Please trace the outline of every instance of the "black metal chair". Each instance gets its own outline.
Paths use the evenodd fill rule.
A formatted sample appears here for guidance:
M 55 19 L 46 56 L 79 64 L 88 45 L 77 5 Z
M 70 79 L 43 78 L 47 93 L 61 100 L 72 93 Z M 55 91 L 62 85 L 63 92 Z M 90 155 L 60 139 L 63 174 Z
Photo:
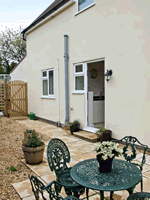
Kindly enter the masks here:
M 32 190 L 34 194 L 36 200 L 40 200 L 42 198 L 44 200 L 49 200 L 47 199 L 54 200 L 79 200 L 79 199 L 73 196 L 68 196 L 64 198 L 59 194 L 59 191 L 62 186 L 61 185 L 61 184 L 56 181 L 53 181 L 46 185 L 44 185 L 44 184 L 39 178 L 34 175 L 30 175 L 28 176 L 31 183 Z
M 150 193 L 144 192 L 136 192 L 138 193 L 134 193 L 130 195 L 127 199 L 128 200 L 146 200 L 150 199 Z
M 56 179 L 60 184 L 64 186 L 65 191 L 67 195 L 71 195 L 77 197 L 77 198 L 85 192 L 85 188 L 82 186 L 78 184 L 71 178 L 70 173 L 71 167 L 70 169 L 67 165 L 70 161 L 70 153 L 66 145 L 62 140 L 56 138 L 52 138 L 54 139 L 51 139 L 47 147 L 47 157 L 50 169 L 55 172 L 57 179 Z
M 112 141 L 117 142 L 125 144 L 125 146 L 123 148 L 123 155 L 126 161 L 130 162 L 134 164 L 138 167 L 139 167 L 141 171 L 142 171 L 144 163 L 146 162 L 146 154 L 145 156 L 146 151 L 148 148 L 148 146 L 141 143 L 139 141 L 136 137 L 130 136 L 126 136 L 121 139 L 119 140 L 114 140 Z M 134 162 L 135 157 L 136 159 L 137 154 L 136 150 L 139 149 L 142 151 L 143 151 L 143 155 L 141 159 L 141 163 L 139 164 Z M 141 182 L 141 192 L 143 192 L 143 179 Z

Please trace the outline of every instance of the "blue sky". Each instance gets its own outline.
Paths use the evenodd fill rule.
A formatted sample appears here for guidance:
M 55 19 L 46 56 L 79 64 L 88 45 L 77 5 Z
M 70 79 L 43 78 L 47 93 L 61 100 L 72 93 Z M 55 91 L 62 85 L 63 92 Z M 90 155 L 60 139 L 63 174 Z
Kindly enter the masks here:
M 26 27 L 28 25 L 42 13 L 54 0 L 27 0 L 23 1 L 17 0 L 5 0 L 0 2 L 0 28 L 1 30 L 5 28 L 5 26 L 12 28 L 14 28 L 20 25 L 21 25 L 24 27 Z

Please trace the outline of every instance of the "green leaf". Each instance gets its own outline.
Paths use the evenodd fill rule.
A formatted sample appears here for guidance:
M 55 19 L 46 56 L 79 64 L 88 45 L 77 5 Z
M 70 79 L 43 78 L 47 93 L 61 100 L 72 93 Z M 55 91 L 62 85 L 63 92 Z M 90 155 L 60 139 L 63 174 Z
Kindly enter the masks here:
M 9 170 L 13 172 L 16 171 L 17 171 L 15 167 L 11 166 L 10 166 Z

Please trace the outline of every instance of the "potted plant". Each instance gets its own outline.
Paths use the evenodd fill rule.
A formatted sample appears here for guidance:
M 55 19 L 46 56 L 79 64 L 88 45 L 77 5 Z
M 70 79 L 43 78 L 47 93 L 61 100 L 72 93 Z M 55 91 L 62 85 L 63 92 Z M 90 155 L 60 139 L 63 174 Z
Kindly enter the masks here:
M 66 122 L 66 125 L 64 126 L 64 130 L 70 131 L 70 127 L 72 124 L 72 122 Z
M 97 153 L 96 157 L 99 164 L 98 168 L 101 173 L 106 173 L 111 172 L 113 158 L 118 157 L 121 155 L 122 155 L 122 149 L 119 148 L 119 144 L 111 141 L 103 141 L 103 142 L 99 144 L 99 145 L 94 148 L 96 149 L 94 149 Z
M 42 162 L 43 160 L 43 156 L 45 145 L 40 136 L 36 131 L 31 129 L 32 130 L 28 130 L 28 128 L 24 133 L 24 138 L 22 142 L 22 151 L 23 149 L 24 156 L 26 163 L 33 164 L 37 164 Z
M 70 131 L 72 135 L 73 133 L 74 132 L 80 131 L 80 122 L 78 120 L 74 120 L 71 124 L 70 127 Z
M 111 141 L 112 139 L 112 131 L 104 128 L 105 127 L 102 127 L 95 133 L 99 136 L 100 142 L 107 141 Z

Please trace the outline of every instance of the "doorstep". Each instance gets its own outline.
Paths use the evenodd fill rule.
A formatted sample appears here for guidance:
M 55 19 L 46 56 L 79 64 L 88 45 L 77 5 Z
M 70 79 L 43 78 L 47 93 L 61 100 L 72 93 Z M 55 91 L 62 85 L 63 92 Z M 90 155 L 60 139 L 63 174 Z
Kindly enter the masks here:
M 78 132 L 73 132 L 73 135 L 78 138 L 82 139 L 86 141 L 92 142 L 93 143 L 99 141 L 99 139 L 98 135 L 90 132 L 84 131 L 80 131 Z

